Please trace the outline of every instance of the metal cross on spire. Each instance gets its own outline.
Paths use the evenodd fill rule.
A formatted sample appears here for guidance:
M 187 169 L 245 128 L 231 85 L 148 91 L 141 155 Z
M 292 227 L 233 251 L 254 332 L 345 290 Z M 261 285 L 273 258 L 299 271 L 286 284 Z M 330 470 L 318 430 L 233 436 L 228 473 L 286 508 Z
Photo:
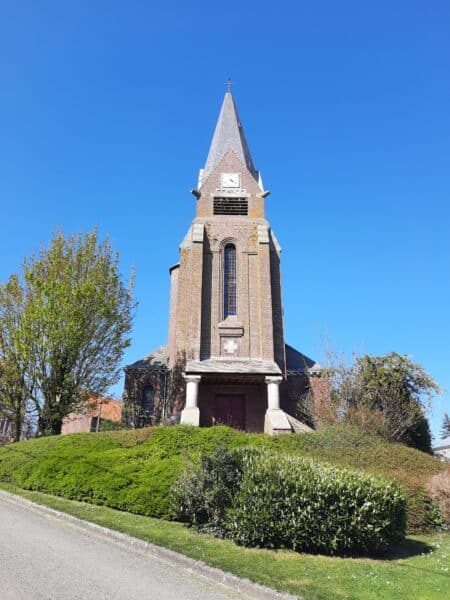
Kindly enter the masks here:
M 227 88 L 227 92 L 231 92 L 231 88 L 233 83 L 232 82 L 230 76 L 228 76 L 228 78 L 225 84 Z

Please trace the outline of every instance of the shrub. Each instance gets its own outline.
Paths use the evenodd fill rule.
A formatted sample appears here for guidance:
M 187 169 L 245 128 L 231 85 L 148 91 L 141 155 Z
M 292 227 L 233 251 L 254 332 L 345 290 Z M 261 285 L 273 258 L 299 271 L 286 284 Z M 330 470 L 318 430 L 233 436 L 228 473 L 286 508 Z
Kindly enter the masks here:
M 208 530 L 218 535 L 225 534 L 224 525 L 227 510 L 232 504 L 238 492 L 242 477 L 242 459 L 236 452 L 231 452 L 222 446 L 218 446 L 211 455 L 202 455 L 199 466 L 192 464 L 184 471 L 172 490 L 172 506 L 174 515 L 177 519 L 194 525 L 203 530 Z
M 406 521 L 406 501 L 400 490 L 395 484 L 348 470 L 329 467 L 310 459 L 254 452 L 243 455 L 243 476 L 242 485 L 235 505 L 228 514 L 233 540 L 247 546 L 280 547 L 329 553 L 356 552 L 368 553 L 381 551 L 404 536 Z
M 406 521 L 406 500 L 396 484 L 348 470 L 328 467 L 310 459 L 285 456 L 262 449 L 245 448 L 233 451 L 217 450 L 209 457 L 203 457 L 199 466 L 182 476 L 175 489 L 175 514 L 179 518 L 223 536 L 228 536 L 241 545 L 274 548 L 284 547 L 332 554 L 346 552 L 370 553 L 383 551 L 404 536 Z
M 445 467 L 440 461 L 427 454 L 400 444 L 387 443 L 375 435 L 364 434 L 355 427 L 341 424 L 325 428 L 317 433 L 274 437 L 272 443 L 275 448 L 282 450 L 283 454 L 307 456 L 337 466 L 349 467 L 394 480 L 400 485 L 406 494 L 408 502 L 408 512 L 407 529 L 409 533 L 422 533 L 436 529 L 436 509 L 426 489 L 427 480 L 434 474 L 442 471 Z
M 109 431 L 114 431 L 125 430 L 126 428 L 125 424 L 120 421 L 116 421 L 105 419 L 101 419 L 100 421 L 99 430 L 100 432 Z
M 433 476 L 428 483 L 428 489 L 431 496 L 439 507 L 442 519 L 442 523 L 447 527 L 450 527 L 450 467 L 444 471 Z

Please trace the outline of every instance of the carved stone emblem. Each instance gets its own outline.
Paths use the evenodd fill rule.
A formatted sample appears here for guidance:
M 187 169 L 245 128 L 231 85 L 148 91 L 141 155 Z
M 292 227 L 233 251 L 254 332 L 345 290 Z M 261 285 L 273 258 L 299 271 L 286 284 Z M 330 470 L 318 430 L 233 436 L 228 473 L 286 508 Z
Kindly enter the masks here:
M 224 343 L 223 347 L 226 354 L 231 355 L 235 355 L 238 348 L 238 344 L 235 339 L 231 338 Z

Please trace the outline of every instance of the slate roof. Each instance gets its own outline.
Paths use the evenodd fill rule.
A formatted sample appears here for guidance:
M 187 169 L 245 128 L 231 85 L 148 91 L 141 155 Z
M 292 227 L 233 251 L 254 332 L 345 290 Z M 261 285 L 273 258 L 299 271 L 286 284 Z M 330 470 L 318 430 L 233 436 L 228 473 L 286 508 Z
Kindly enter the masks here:
M 166 369 L 168 364 L 167 347 L 166 345 L 163 345 L 153 351 L 141 359 L 129 365 L 124 368 L 125 371 L 129 369 Z
M 186 368 L 186 372 L 193 373 L 232 373 L 267 374 L 281 374 L 280 368 L 274 361 L 266 360 L 235 358 L 211 358 L 206 360 L 196 361 L 188 361 Z M 320 371 L 320 365 L 310 358 L 287 344 L 286 345 L 286 367 L 288 372 L 301 373 L 308 373 Z M 125 367 L 124 370 L 141 369 L 168 369 L 167 345 L 163 345 L 153 351 L 141 359 Z
M 233 97 L 231 92 L 226 92 L 214 133 L 205 166 L 201 174 L 201 181 L 204 181 L 211 173 L 222 158 L 229 150 L 233 150 L 247 168 L 256 181 L 258 181 L 258 173 L 254 166 L 242 126 Z
M 299 351 L 287 344 L 285 344 L 286 360 L 286 365 L 287 371 L 304 372 L 318 372 L 321 368 L 320 364 L 316 362 Z

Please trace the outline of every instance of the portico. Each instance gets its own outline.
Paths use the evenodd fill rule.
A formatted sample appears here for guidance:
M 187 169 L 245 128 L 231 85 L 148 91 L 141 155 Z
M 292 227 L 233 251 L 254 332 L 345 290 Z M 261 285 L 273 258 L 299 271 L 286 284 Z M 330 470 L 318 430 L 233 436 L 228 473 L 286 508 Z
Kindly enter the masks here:
M 281 375 L 267 375 L 256 372 L 240 372 L 230 373 L 227 369 L 216 372 L 207 371 L 201 374 L 184 373 L 184 378 L 186 385 L 186 404 L 181 413 L 181 423 L 197 426 L 208 426 L 222 424 L 249 431 L 257 432 L 264 431 L 269 434 L 291 432 L 291 427 L 285 414 L 280 407 L 280 385 L 283 379 Z

